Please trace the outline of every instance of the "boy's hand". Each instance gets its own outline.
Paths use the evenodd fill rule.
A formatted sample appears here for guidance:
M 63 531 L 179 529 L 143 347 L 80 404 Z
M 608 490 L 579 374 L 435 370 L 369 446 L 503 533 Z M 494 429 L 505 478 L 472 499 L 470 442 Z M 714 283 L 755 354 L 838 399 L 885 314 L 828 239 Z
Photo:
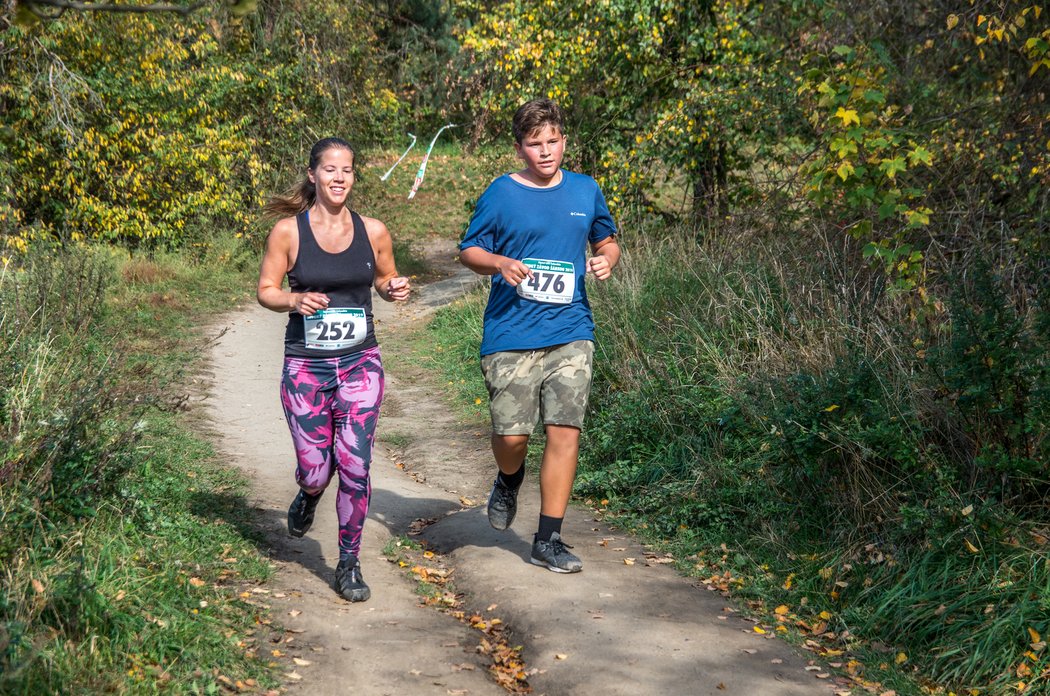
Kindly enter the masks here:
M 593 274 L 597 280 L 605 280 L 612 276 L 612 268 L 609 259 L 602 254 L 599 254 L 592 257 L 587 260 L 587 270 Z
M 534 274 L 530 268 L 520 261 L 507 258 L 505 262 L 498 265 L 499 271 L 504 280 L 512 287 L 516 287 L 527 278 L 531 277 Z

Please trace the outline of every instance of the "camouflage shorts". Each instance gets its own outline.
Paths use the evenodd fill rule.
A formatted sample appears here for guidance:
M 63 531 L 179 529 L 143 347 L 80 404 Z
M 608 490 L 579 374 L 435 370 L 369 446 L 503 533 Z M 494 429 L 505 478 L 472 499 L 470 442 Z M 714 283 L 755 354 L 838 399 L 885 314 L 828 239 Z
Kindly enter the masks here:
M 490 409 L 493 431 L 497 435 L 529 435 L 533 430 L 539 417 L 545 425 L 563 425 L 582 428 L 587 407 L 592 374 L 593 341 L 580 340 L 543 349 L 499 352 L 481 357 L 481 366 L 490 398 Z

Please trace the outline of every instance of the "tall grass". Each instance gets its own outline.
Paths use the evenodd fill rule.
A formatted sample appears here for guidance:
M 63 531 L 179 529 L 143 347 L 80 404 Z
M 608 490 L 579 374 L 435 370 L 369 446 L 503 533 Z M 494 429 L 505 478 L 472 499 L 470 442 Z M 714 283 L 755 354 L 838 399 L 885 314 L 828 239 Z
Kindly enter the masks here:
M 268 566 L 253 545 L 241 499 L 243 482 L 217 468 L 206 444 L 187 432 L 178 378 L 193 366 L 191 354 L 201 341 L 196 324 L 208 309 L 227 304 L 243 278 L 212 263 L 187 261 L 184 256 L 133 257 L 109 249 L 38 247 L 20 264 L 0 272 L 0 330 L 5 337 L 0 378 L 0 691 L 7 693 L 89 693 L 139 691 L 203 692 L 242 676 L 271 684 L 270 670 L 252 650 L 240 647 L 264 617 L 238 599 L 237 586 L 266 577 Z
M 904 647 L 927 675 L 957 685 L 1004 690 L 1018 680 L 1046 684 L 1048 660 L 1034 637 L 1050 629 L 1048 594 L 1047 420 L 1047 391 L 1045 313 L 1039 306 L 1011 303 L 1000 279 L 991 270 L 945 290 L 943 309 L 886 292 L 882 275 L 869 273 L 850 244 L 831 244 L 815 233 L 806 239 L 762 239 L 746 231 L 718 230 L 718 241 L 701 241 L 688 229 L 634 237 L 617 277 L 590 293 L 600 327 L 593 415 L 586 429 L 578 493 L 610 500 L 613 508 L 659 537 L 695 554 L 725 542 L 750 551 L 729 562 L 735 572 L 747 572 L 768 586 L 774 577 L 795 590 L 784 597 L 839 616 L 846 634 Z

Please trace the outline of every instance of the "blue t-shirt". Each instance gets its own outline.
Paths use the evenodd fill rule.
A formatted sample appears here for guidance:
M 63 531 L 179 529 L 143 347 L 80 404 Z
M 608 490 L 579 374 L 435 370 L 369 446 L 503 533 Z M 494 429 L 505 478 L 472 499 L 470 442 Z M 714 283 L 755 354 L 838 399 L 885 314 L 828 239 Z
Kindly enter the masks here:
M 460 250 L 476 246 L 492 253 L 524 261 L 533 268 L 534 278 L 518 289 L 509 285 L 498 273 L 493 276 L 485 314 L 481 356 L 501 351 L 540 349 L 579 340 L 594 340 L 594 324 L 584 285 L 587 247 L 616 233 L 616 228 L 598 184 L 589 176 L 562 170 L 562 182 L 549 188 L 536 188 L 519 183 L 508 174 L 494 180 L 479 199 L 464 237 L 459 246 Z

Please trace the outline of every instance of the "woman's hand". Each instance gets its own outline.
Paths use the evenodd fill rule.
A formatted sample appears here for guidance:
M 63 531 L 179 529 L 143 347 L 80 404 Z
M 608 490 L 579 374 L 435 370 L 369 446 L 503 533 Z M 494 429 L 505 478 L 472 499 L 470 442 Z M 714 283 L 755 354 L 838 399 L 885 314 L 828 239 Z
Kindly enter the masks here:
M 330 300 L 326 294 L 314 292 L 308 292 L 304 293 L 291 293 L 292 305 L 292 310 L 304 316 L 311 316 L 315 314 L 320 310 L 328 307 Z
M 403 301 L 408 299 L 411 291 L 411 287 L 409 279 L 403 276 L 398 276 L 391 279 L 386 286 L 386 293 L 388 301 Z

